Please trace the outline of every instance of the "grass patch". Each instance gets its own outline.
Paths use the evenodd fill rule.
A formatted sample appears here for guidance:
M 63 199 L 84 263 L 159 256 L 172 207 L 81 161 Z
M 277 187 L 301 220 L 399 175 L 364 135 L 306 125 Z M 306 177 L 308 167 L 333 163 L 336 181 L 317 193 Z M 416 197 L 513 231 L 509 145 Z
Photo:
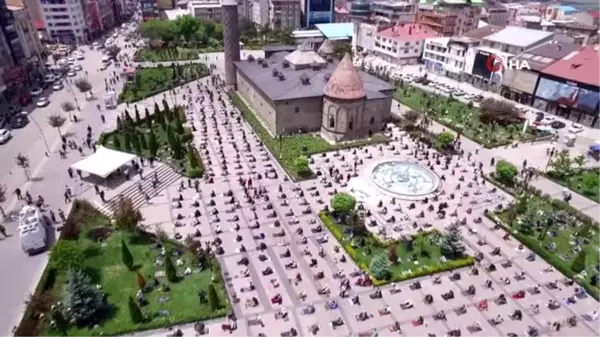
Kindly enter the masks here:
M 295 181 L 309 179 L 315 176 L 313 172 L 299 171 L 294 164 L 294 160 L 300 156 L 304 155 L 308 157 L 314 154 L 327 152 L 342 149 L 389 142 L 388 137 L 377 134 L 368 139 L 351 142 L 335 144 L 331 144 L 319 136 L 314 134 L 302 134 L 291 136 L 285 136 L 280 139 L 271 136 L 254 113 L 236 93 L 230 93 L 230 97 L 236 106 L 264 143 L 286 171 Z
M 154 277 L 156 269 L 153 262 L 160 250 L 152 246 L 156 239 L 151 235 L 144 232 L 133 233 L 116 231 L 111 234 L 101 243 L 90 239 L 90 231 L 101 226 L 110 226 L 110 220 L 84 201 L 75 202 L 86 207 L 74 207 L 69 216 L 84 217 L 88 221 L 80 223 L 81 229 L 77 242 L 83 251 L 85 256 L 83 269 L 92 277 L 93 281 L 101 285 L 108 298 L 108 302 L 112 308 L 108 316 L 99 323 L 99 327 L 69 327 L 68 335 L 78 336 L 101 335 L 119 335 L 135 331 L 164 327 L 172 325 L 224 316 L 229 308 L 226 293 L 222 283 L 216 283 L 215 287 L 222 306 L 213 312 L 208 304 L 200 305 L 197 296 L 199 290 L 206 290 L 211 281 L 212 272 L 209 265 L 203 270 L 197 269 L 193 254 L 172 241 L 164 241 L 166 249 L 181 249 L 184 253 L 180 257 L 184 262 L 184 266 L 177 267 L 181 276 L 185 267 L 191 267 L 194 271 L 191 275 L 183 277 L 179 282 L 170 284 L 170 291 L 164 292 L 154 289 L 144 295 L 149 304 L 141 308 L 148 318 L 144 323 L 134 324 L 130 319 L 127 302 L 130 295 L 134 297 L 137 291 L 136 276 L 138 270 L 149 281 Z M 47 267 L 34 296 L 51 296 L 53 303 L 62 299 L 66 273 L 53 271 Z M 30 304 L 22 321 L 14 334 L 19 335 L 60 335 L 58 331 L 52 329 L 38 318 L 41 311 L 37 308 L 32 308 Z M 123 264 L 121 257 L 121 240 L 125 240 L 134 258 L 136 268 L 129 270 Z M 169 298 L 164 303 L 158 304 L 159 297 Z M 167 283 L 166 278 L 159 278 L 160 284 Z M 53 280 L 49 283 L 49 277 L 53 275 Z M 212 264 L 219 262 L 213 259 Z M 82 212 L 86 214 L 75 214 Z
M 500 125 L 492 126 L 492 125 L 481 121 L 479 117 L 480 113 L 478 108 L 463 103 L 455 99 L 427 92 L 418 88 L 406 85 L 397 89 L 395 95 L 395 99 L 414 110 L 424 113 L 429 117 L 441 124 L 488 148 L 496 147 L 510 144 L 516 141 L 530 141 L 542 135 L 529 128 L 522 134 L 524 123 L 514 124 L 504 126 Z
M 592 276 L 598 274 L 600 266 L 600 260 L 598 256 L 598 249 L 600 249 L 600 234 L 597 223 L 562 200 L 553 199 L 547 195 L 541 195 L 540 191 L 534 188 L 525 188 L 521 186 L 505 186 L 492 177 L 486 179 L 520 200 L 526 196 L 527 203 L 519 202 L 515 205 L 496 213 L 488 213 L 488 217 L 530 249 L 536 253 L 566 276 L 571 277 L 585 288 L 597 301 L 600 297 L 600 288 L 592 283 Z M 527 214 L 533 214 L 539 211 L 548 214 L 555 214 L 559 211 L 565 211 L 574 218 L 566 224 L 558 224 L 549 228 L 546 235 L 542 235 L 546 229 L 542 222 L 539 226 L 534 226 L 532 233 L 525 233 L 521 231 L 521 224 Z M 574 241 L 578 241 L 581 248 L 586 251 L 585 268 L 585 274 L 576 273 L 572 268 L 573 261 L 578 254 L 575 250 Z M 552 243 L 556 245 L 554 249 L 549 249 Z
M 351 239 L 344 233 L 348 225 L 337 223 L 333 217 L 322 211 L 319 216 L 325 225 L 359 267 L 371 275 L 369 268 L 370 261 L 375 256 L 382 254 L 389 255 L 390 245 L 395 244 L 396 248 L 396 254 L 402 261 L 392 265 L 390 269 L 392 275 L 389 280 L 377 280 L 371 276 L 376 286 L 393 282 L 397 282 L 472 265 L 475 261 L 470 255 L 459 259 L 442 261 L 440 248 L 438 242 L 442 235 L 437 231 L 426 232 L 418 235 L 424 237 L 429 243 L 423 253 L 417 254 L 414 249 L 411 241 L 383 242 L 369 232 L 360 236 L 355 236 Z
M 192 48 L 175 47 L 171 48 L 154 49 L 146 48 L 138 50 L 135 56 L 135 62 L 158 62 L 177 61 L 194 60 L 199 59 L 200 49 Z
M 182 65 L 161 66 L 154 68 L 143 68 L 137 69 L 133 79 L 126 84 L 119 96 L 119 102 L 126 102 L 133 103 L 159 93 L 187 83 L 208 75 L 209 73 L 205 65 L 198 63 L 192 63 L 194 64 Z
M 600 167 L 586 170 L 579 171 L 568 177 L 564 178 L 554 175 L 552 171 L 550 171 L 544 174 L 547 178 L 569 189 L 598 203 L 600 203 Z

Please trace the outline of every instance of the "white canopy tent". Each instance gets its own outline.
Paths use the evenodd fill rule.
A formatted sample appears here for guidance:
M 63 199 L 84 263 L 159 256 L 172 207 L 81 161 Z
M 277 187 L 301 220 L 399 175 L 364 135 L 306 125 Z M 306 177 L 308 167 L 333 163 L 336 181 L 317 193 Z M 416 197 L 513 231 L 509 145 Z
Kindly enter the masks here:
M 100 177 L 104 179 L 116 170 L 137 158 L 138 157 L 134 154 L 127 153 L 113 150 L 103 147 L 99 147 L 95 153 L 77 162 L 71 166 L 73 169 L 82 171 Z

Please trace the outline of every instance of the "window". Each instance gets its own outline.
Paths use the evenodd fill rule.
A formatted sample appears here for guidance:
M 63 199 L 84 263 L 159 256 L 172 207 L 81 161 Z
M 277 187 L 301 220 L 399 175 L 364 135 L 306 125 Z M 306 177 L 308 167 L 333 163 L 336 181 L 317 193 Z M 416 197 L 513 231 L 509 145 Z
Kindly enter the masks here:
M 353 129 L 353 121 L 350 121 L 348 125 L 348 129 L 351 130 Z
M 299 107 L 295 107 L 295 113 L 299 113 L 300 112 L 300 108 Z
M 330 115 L 329 120 L 329 128 L 334 128 L 335 126 L 335 121 L 332 115 L 331 117 Z
M 370 121 L 369 122 L 371 125 L 375 123 L 375 117 L 371 116 L 373 117 L 370 117 Z

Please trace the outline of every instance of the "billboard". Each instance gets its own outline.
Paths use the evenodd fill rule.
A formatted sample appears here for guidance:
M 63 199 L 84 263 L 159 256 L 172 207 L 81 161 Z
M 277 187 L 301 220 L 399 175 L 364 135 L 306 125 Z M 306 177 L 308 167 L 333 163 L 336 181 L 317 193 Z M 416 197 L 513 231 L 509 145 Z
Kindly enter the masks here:
M 506 86 L 524 93 L 530 94 L 534 94 L 535 89 L 538 78 L 538 74 L 533 72 L 524 70 L 506 69 L 504 73 L 502 85 Z
M 332 23 L 334 18 L 333 17 L 333 8 L 334 0 L 306 0 L 306 26 L 311 27 L 316 24 L 327 23 Z
M 573 84 L 557 82 L 546 78 L 541 78 L 535 95 L 546 100 L 556 102 L 560 105 L 584 111 L 590 113 L 594 112 L 600 100 L 600 92 L 580 88 Z

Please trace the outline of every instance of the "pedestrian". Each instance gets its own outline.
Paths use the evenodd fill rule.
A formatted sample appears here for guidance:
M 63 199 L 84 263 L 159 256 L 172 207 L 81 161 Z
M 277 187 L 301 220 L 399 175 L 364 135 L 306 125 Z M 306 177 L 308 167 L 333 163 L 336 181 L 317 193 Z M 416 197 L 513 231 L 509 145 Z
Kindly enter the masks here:
M 61 139 L 63 144 L 66 144 L 67 140 L 65 136 L 63 135 L 62 134 Z
M 87 127 L 88 134 L 91 134 L 92 132 L 92 128 L 89 124 Z
M 55 213 L 51 210 L 50 209 L 49 214 L 50 218 L 53 224 L 56 224 L 57 223 Z
M 72 197 L 72 192 L 70 188 L 66 185 L 65 186 L 65 192 L 70 196 L 68 197 Z
M 7 235 L 5 226 L 2 224 L 0 224 L 0 233 L 6 238 L 9 236 Z
M 97 149 L 96 146 L 96 144 L 95 141 L 92 145 L 93 152 L 95 153 Z
M 102 113 L 100 117 L 103 124 L 105 123 L 105 117 Z
M 28 205 L 30 205 L 32 202 L 32 197 L 28 191 L 27 191 L 25 195 L 25 199 Z
M 59 209 L 59 217 L 60 217 L 62 222 L 65 222 L 66 220 L 66 218 L 63 210 L 61 209 Z
M 16 194 L 18 200 L 22 200 L 23 199 L 22 197 L 21 190 L 18 188 L 17 187 L 14 191 L 14 194 Z
M 105 197 L 105 193 L 102 189 L 99 194 L 102 201 L 104 203 L 106 202 Z
M 66 143 L 63 143 L 62 146 L 63 152 L 67 153 L 66 152 L 67 147 Z
M 78 169 L 76 170 L 78 171 L 76 171 L 80 179 L 82 179 L 82 171 Z
M 78 150 L 79 152 L 82 157 L 84 156 L 83 149 L 80 145 L 78 148 Z
M 73 170 L 70 166 L 67 170 L 70 178 L 73 178 L 74 177 L 73 172 Z
M 140 168 L 139 167 L 138 172 L 140 179 L 143 179 L 143 169 Z
M 96 195 L 100 194 L 100 191 L 98 185 L 94 185 L 94 187 Z
M 71 198 L 68 193 L 69 192 L 65 191 L 64 196 L 64 202 L 67 203 L 71 202 Z

